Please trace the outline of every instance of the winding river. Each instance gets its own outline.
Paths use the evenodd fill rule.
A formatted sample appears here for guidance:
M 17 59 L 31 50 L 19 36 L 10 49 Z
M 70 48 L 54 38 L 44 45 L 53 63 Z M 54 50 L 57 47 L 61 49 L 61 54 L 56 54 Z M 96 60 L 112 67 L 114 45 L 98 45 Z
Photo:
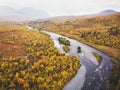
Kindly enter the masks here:
M 65 53 L 64 50 L 63 50 L 61 45 L 59 43 L 58 39 L 59 37 L 63 37 L 70 41 L 70 49 L 69 53 L 66 53 L 66 54 L 70 55 L 72 54 L 76 54 L 79 58 L 81 65 L 81 67 L 79 68 L 77 73 L 74 78 L 72 78 L 70 82 L 66 85 L 65 86 L 63 89 L 64 90 L 107 90 L 107 89 L 109 86 L 109 78 L 111 75 L 111 73 L 113 65 L 111 62 L 111 61 L 110 57 L 105 54 L 102 52 L 94 48 L 82 43 L 64 36 L 51 32 L 45 30 L 41 30 L 41 32 L 44 32 L 50 35 L 52 40 L 54 41 L 54 46 L 63 53 Z M 100 65 L 99 64 L 93 54 L 91 53 L 95 52 L 97 53 L 103 57 L 102 61 Z M 79 45 L 81 47 L 81 51 L 83 52 L 79 53 L 78 54 L 77 49 Z M 34 29 L 32 27 L 26 26 L 30 29 Z M 37 30 L 36 28 L 35 30 Z

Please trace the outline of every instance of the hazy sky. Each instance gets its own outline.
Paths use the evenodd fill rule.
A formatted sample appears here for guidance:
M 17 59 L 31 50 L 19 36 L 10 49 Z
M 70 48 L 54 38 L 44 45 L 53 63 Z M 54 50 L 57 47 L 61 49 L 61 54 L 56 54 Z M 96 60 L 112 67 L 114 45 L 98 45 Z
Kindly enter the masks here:
M 115 10 L 120 11 L 120 0 L 0 0 L 0 5 L 5 5 L 17 8 L 30 7 L 34 7 L 34 8 L 43 10 L 47 12 L 52 16 L 68 15 L 81 15 L 95 13 L 99 12 L 106 9 L 111 9 Z

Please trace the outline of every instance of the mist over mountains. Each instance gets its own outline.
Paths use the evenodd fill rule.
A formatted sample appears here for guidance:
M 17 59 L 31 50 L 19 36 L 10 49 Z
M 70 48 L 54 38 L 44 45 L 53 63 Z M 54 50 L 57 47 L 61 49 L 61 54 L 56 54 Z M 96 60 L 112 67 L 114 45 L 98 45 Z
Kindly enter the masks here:
M 101 12 L 96 14 L 83 15 L 71 16 L 73 15 L 68 16 L 64 16 L 50 17 L 50 15 L 45 11 L 38 9 L 37 9 L 30 7 L 25 7 L 20 9 L 16 9 L 8 6 L 0 6 L 0 21 L 27 21 L 40 19 L 49 20 L 67 20 L 71 19 L 84 18 L 88 17 L 101 16 L 105 15 L 114 14 L 118 12 L 110 9 L 106 10 L 105 10 Z
M 7 6 L 0 6 L 0 21 L 24 21 L 36 19 L 44 18 L 49 17 L 49 14 L 46 12 L 42 10 L 40 10 L 30 7 L 26 7 L 21 9 L 17 9 Z
M 37 20 L 38 22 L 47 21 L 53 21 L 66 20 L 70 20 L 82 18 L 87 18 L 91 17 L 104 16 L 113 14 L 120 13 L 116 11 L 111 9 L 106 9 L 108 10 L 105 10 L 95 14 L 81 15 L 77 15 L 63 16 L 59 16 L 46 18 Z

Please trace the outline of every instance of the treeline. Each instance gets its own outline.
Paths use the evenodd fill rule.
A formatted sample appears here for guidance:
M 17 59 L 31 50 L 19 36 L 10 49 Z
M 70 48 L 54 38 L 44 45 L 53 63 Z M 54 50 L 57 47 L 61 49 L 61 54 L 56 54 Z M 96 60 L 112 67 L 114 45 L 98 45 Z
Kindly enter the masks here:
M 40 22 L 32 25 L 35 27 L 38 28 L 42 28 L 48 30 L 64 35 L 68 37 L 70 37 L 87 44 L 92 46 L 106 53 L 110 56 L 114 58 L 117 62 L 120 62 L 119 60 L 120 52 L 120 13 L 115 14 L 106 16 L 102 16 L 86 18 L 82 18 L 73 20 L 69 20 L 65 21 L 66 20 L 58 21 L 54 21 Z M 119 86 L 120 80 L 119 76 L 120 72 L 120 63 L 117 63 L 113 69 L 113 75 L 111 82 L 111 87 L 115 89 L 112 90 L 118 90 L 120 89 Z M 117 78 L 118 79 L 114 79 L 113 77 Z
M 68 56 L 63 54 L 55 48 L 54 47 L 53 41 L 50 38 L 50 36 L 44 33 L 40 33 L 36 31 L 29 30 L 26 28 L 22 26 L 14 25 L 4 25 L 4 27 L 1 23 L 0 28 L 0 90 L 10 90 L 8 89 L 17 90 L 61 90 L 71 79 L 76 73 L 80 65 L 79 59 L 75 56 Z

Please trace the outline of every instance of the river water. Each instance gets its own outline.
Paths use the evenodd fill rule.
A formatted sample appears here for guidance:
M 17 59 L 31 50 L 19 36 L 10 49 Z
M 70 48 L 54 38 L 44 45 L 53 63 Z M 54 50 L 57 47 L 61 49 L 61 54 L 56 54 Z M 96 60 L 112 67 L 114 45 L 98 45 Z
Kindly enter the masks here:
M 45 30 L 41 30 L 41 32 L 44 32 L 50 35 L 52 40 L 54 41 L 54 46 L 63 53 L 65 53 L 63 49 L 62 50 L 62 45 L 60 45 L 58 39 L 59 37 L 63 37 L 70 41 L 70 50 L 67 54 L 69 55 L 76 54 L 79 58 L 81 65 L 81 67 L 79 68 L 77 73 L 74 78 L 72 78 L 70 82 L 66 85 L 65 86 L 63 89 L 64 90 L 107 90 L 107 89 L 109 85 L 109 79 L 111 75 L 113 64 L 112 65 L 110 57 L 105 54 L 102 52 L 94 48 L 82 43 L 64 36 L 51 32 Z M 102 56 L 103 57 L 102 61 L 100 65 L 99 64 L 93 54 L 91 53 L 95 52 Z M 79 45 L 81 47 L 81 51 L 83 52 L 79 53 L 78 54 L 77 49 Z M 31 29 L 33 28 L 26 26 L 30 29 Z

